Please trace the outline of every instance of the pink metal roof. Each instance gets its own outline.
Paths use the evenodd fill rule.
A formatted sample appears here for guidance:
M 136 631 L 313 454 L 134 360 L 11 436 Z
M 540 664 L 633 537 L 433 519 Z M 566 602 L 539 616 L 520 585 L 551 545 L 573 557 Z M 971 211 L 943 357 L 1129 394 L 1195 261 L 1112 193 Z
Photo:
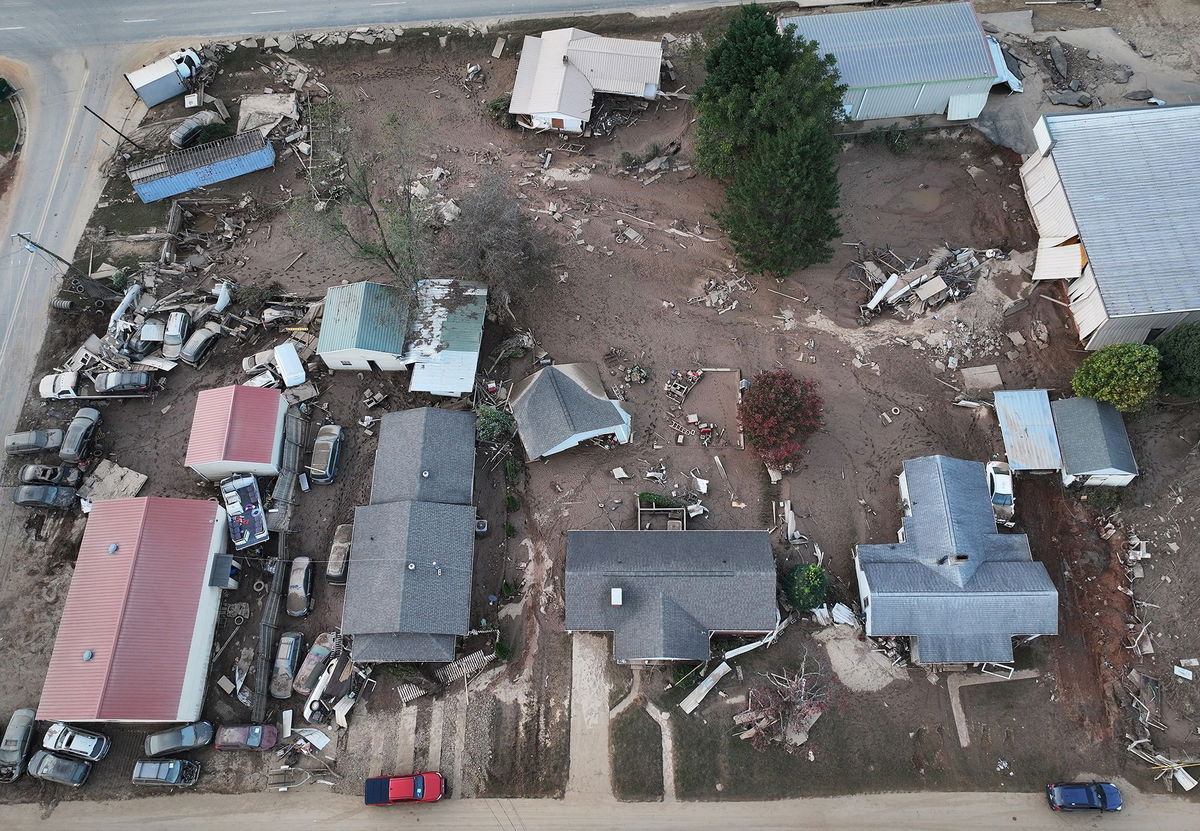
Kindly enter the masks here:
M 144 497 L 96 502 L 86 526 L 38 708 L 38 720 L 176 720 L 201 595 L 207 585 L 207 567 L 219 508 L 215 502 L 172 498 Z M 83 655 L 90 650 L 93 656 L 85 662 Z M 113 543 L 119 547 L 115 553 L 109 553 Z
M 186 466 L 223 461 L 270 463 L 280 440 L 277 430 L 279 408 L 282 395 L 277 389 L 249 387 L 234 385 L 200 392 L 197 399 L 185 462 Z

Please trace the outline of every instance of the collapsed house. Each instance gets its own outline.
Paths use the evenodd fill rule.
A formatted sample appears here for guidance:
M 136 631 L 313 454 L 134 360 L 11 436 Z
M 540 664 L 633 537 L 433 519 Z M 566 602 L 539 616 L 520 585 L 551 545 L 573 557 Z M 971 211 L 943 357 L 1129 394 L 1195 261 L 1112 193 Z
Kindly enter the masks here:
M 899 480 L 900 496 L 904 509 L 897 543 L 855 546 L 855 566 L 868 637 L 909 637 L 914 664 L 960 664 L 1007 663 L 1013 659 L 1013 637 L 1058 633 L 1058 593 L 1043 564 L 1033 561 L 1026 534 L 998 533 L 982 463 L 934 455 L 905 461 Z
M 545 367 L 514 385 L 509 400 L 519 435 L 530 461 L 560 452 L 595 438 L 608 437 L 622 445 L 631 440 L 631 417 L 617 401 L 609 399 L 596 366 L 592 364 L 563 364 Z
M 523 126 L 535 129 L 551 129 L 569 133 L 581 133 L 591 117 L 595 93 L 606 93 L 652 100 L 658 95 L 663 52 L 661 43 L 599 36 L 576 27 L 544 32 L 541 37 L 525 36 L 509 109 Z
M 155 157 L 149 160 L 130 165 L 126 172 L 135 191 L 144 203 L 153 202 L 273 166 L 276 158 L 273 146 L 256 129 L 247 132 Z
M 373 370 L 396 371 L 406 369 L 405 340 L 412 304 L 412 293 L 393 285 L 365 281 L 333 286 L 327 290 L 316 353 L 331 370 Z
M 473 391 L 487 307 L 487 288 L 483 283 L 461 280 L 431 279 L 418 282 L 416 306 L 411 322 L 406 346 L 405 361 L 411 363 L 410 391 L 449 397 L 456 397 Z
M 353 637 L 353 658 L 359 662 L 446 662 L 453 661 L 458 639 L 469 632 L 474 551 L 475 511 L 473 504 L 475 417 L 470 413 L 429 407 L 386 414 L 381 421 L 369 504 L 356 509 L 351 542 L 351 558 L 345 592 L 341 631 Z
M 776 604 L 776 573 L 769 535 L 766 531 L 577 530 L 568 532 L 565 591 L 567 631 L 612 632 L 614 658 L 619 662 L 703 661 L 709 659 L 712 634 L 766 635 L 774 630 L 779 620 Z
M 1008 70 L 995 64 L 990 43 L 970 3 L 945 3 L 847 12 L 836 12 L 780 18 L 781 31 L 794 24 L 796 37 L 818 42 L 820 53 L 834 55 L 841 82 L 848 86 L 842 103 L 847 117 L 852 121 L 945 114 L 949 121 L 975 119 L 983 108 L 991 89 Z
M 277 476 L 280 471 L 287 404 L 281 392 L 276 389 L 232 385 L 220 388 L 201 391 L 197 396 L 184 464 L 209 481 L 216 481 L 240 473 L 261 476 Z
M 1195 174 L 1200 167 L 1200 105 L 1041 116 L 1033 129 L 1038 148 L 1020 168 L 1026 198 L 1040 237 L 1033 280 L 1066 280 L 1071 314 L 1085 349 L 1093 350 L 1116 343 L 1145 342 L 1180 324 L 1200 321 L 1200 181 Z
M 216 501 L 141 497 L 95 502 L 85 528 L 38 707 L 38 720 L 85 722 L 191 722 L 200 718 L 223 587 L 229 587 L 232 561 L 226 553 L 225 511 Z

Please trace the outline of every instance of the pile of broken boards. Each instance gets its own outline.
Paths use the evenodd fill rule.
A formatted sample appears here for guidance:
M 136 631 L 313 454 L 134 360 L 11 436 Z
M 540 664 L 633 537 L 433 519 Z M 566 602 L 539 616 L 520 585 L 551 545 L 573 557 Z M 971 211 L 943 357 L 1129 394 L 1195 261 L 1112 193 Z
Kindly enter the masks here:
M 229 264 L 224 254 L 248 231 L 248 221 L 253 219 L 255 200 L 247 193 L 237 204 L 226 198 L 190 198 L 173 200 L 168 215 L 166 236 L 157 266 L 144 270 L 140 276 L 146 289 L 155 289 L 158 278 L 208 276 L 218 265 Z
M 640 114 L 648 108 L 649 102 L 645 100 L 626 96 L 612 96 L 604 94 L 597 94 L 590 121 L 585 127 L 583 137 L 603 137 L 612 135 L 620 127 L 633 125 L 639 120 Z
M 733 723 L 738 729 L 738 737 L 743 740 L 749 740 L 756 749 L 763 750 L 779 741 L 789 753 L 808 741 L 810 731 L 829 707 L 827 678 L 820 672 L 807 671 L 806 659 L 798 672 L 791 674 L 785 672 L 764 674 L 770 684 L 748 690 L 746 710 L 733 716 Z
M 740 301 L 734 296 L 735 292 L 756 293 L 757 287 L 746 276 L 739 273 L 734 266 L 730 265 L 726 273 L 706 280 L 703 289 L 703 294 L 687 299 L 689 305 L 702 305 L 718 310 L 718 315 L 736 309 Z
M 918 266 L 919 260 L 904 260 L 888 248 L 865 252 L 860 245 L 859 258 L 853 265 L 866 279 L 865 284 L 874 294 L 860 309 L 859 324 L 866 325 L 885 308 L 893 308 L 903 319 L 911 319 L 937 309 L 948 302 L 961 301 L 973 292 L 988 262 L 1006 257 L 999 250 L 991 249 L 981 252 L 971 248 L 954 249 L 940 247 L 933 250 L 923 265 Z

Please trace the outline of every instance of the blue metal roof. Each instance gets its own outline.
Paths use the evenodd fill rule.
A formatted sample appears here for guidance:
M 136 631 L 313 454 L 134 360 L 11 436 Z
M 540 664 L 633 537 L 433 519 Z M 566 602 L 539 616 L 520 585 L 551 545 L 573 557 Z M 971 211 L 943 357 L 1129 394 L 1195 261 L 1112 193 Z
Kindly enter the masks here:
M 1062 466 L 1059 442 L 1047 390 L 1016 390 L 1012 391 L 996 391 L 995 396 L 995 406 L 1003 437 L 1007 458 L 1013 471 L 1028 470 L 1059 470 Z
M 195 189 L 273 166 L 276 158 L 274 148 L 259 132 L 255 130 L 163 155 L 127 168 L 127 173 L 136 193 L 146 203 L 177 195 Z
M 327 291 L 317 349 L 318 355 L 348 349 L 357 349 L 400 356 L 405 353 L 404 344 L 412 300 L 412 292 L 397 286 L 370 282 L 360 282 L 351 284 L 332 286 Z

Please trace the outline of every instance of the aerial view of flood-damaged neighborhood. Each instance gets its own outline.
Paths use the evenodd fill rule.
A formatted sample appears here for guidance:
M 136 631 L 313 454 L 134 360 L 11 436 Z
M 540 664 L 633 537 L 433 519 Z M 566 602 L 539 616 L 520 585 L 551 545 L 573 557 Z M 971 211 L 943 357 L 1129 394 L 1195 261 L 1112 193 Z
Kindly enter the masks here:
M 0 371 L 5 493 L 0 514 L 0 820 L 7 828 L 421 827 L 455 829 L 1200 828 L 1200 9 L 1193 0 L 699 3 L 600 10 L 576 0 L 505 4 L 197 0 L 190 4 L 0 2 Z

